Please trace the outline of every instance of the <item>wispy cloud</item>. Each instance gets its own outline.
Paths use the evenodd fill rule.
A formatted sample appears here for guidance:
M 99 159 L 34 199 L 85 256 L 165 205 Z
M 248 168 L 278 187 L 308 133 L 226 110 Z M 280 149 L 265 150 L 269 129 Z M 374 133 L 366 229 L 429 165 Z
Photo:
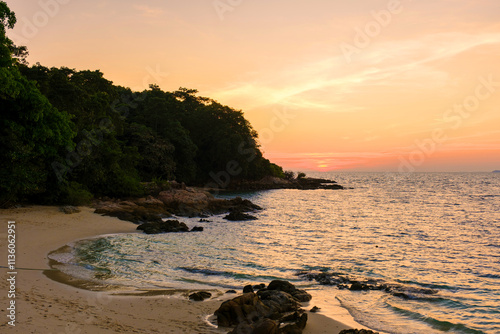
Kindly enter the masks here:
M 146 5 L 134 5 L 134 9 L 135 9 L 141 13 L 141 16 L 150 18 L 157 17 L 161 16 L 164 12 L 163 9 L 150 7 Z
M 450 75 L 446 70 L 437 65 L 439 61 L 452 58 L 482 45 L 500 44 L 500 33 L 466 34 L 453 32 L 419 36 L 418 39 L 404 41 L 398 40 L 380 43 L 362 52 L 354 64 L 347 66 L 342 56 L 338 55 L 329 57 L 313 62 L 304 63 L 294 67 L 253 75 L 255 78 L 240 82 L 211 93 L 221 98 L 229 100 L 247 100 L 251 102 L 243 107 L 248 110 L 275 103 L 285 104 L 301 108 L 334 112 L 358 111 L 365 109 L 361 106 L 344 103 L 345 98 L 351 94 L 360 94 L 366 86 L 374 85 L 424 89 L 430 90 L 449 85 Z M 251 99 L 244 98 L 251 95 Z

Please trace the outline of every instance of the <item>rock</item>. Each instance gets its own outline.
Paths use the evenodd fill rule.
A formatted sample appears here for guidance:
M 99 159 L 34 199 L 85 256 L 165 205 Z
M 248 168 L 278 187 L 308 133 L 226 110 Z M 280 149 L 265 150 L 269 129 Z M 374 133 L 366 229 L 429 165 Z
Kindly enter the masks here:
M 180 222 L 176 220 L 166 220 L 168 221 L 153 222 L 145 223 L 138 226 L 136 230 L 142 230 L 144 233 L 149 234 L 167 233 L 176 232 L 188 232 L 189 230 L 185 223 Z
M 263 303 L 271 310 L 274 317 L 279 316 L 279 314 L 284 313 L 297 311 L 301 307 L 300 302 L 287 292 L 276 290 L 269 290 L 265 289 L 257 292 L 257 294 L 260 298 Z
M 218 326 L 226 327 L 235 326 L 241 323 L 251 323 L 267 317 L 272 313 L 269 307 L 264 304 L 255 293 L 246 293 L 228 301 L 223 302 L 219 308 L 214 313 L 217 317 L 217 322 Z
M 238 293 L 234 290 L 228 290 L 224 293 L 229 294 L 235 294 Z
M 162 215 L 169 215 L 164 207 L 158 208 L 147 208 L 136 204 L 130 201 L 123 201 L 119 202 L 115 201 L 107 201 L 105 202 L 99 202 L 96 207 L 95 213 L 102 214 L 107 216 L 116 217 L 122 220 L 129 221 L 138 224 L 148 222 L 160 222 L 162 219 Z
M 343 330 L 338 334 L 380 334 L 377 332 L 375 332 L 371 330 L 361 329 L 345 329 L 347 330 Z
M 213 295 L 210 293 L 205 291 L 201 291 L 189 295 L 189 299 L 195 301 L 202 301 L 211 297 Z
M 392 294 L 393 296 L 401 298 L 405 300 L 409 300 L 410 298 L 411 297 L 407 294 L 403 292 L 393 292 Z
M 252 220 L 256 220 L 257 218 L 248 214 L 238 211 L 232 211 L 230 214 L 225 216 L 224 219 L 232 221 L 241 221 Z
M 253 288 L 255 290 L 260 290 L 266 288 L 266 285 L 264 283 L 260 283 L 262 284 L 254 285 Z
M 198 216 L 206 213 L 210 201 L 214 199 L 213 195 L 205 191 L 187 187 L 186 189 L 172 189 L 160 192 L 158 198 L 169 210 L 178 215 L 183 216 Z
M 282 280 L 273 280 L 273 281 L 269 283 L 268 288 L 270 290 L 276 290 L 283 291 L 289 293 L 291 293 L 296 290 L 296 287 L 292 284 L 289 282 Z
M 286 281 L 280 280 L 274 280 L 268 285 L 267 289 L 270 290 L 277 290 L 286 292 L 293 296 L 296 299 L 301 302 L 307 302 L 311 300 L 312 296 L 304 290 L 295 289 L 297 288 L 292 284 Z
M 249 292 L 253 293 L 254 291 L 253 287 L 250 285 L 246 285 L 243 289 L 243 293 L 251 293 Z
M 314 313 L 318 312 L 318 311 L 321 309 L 316 306 L 313 306 L 309 312 Z
M 190 233 L 191 232 L 200 232 L 204 230 L 204 229 L 203 227 L 195 226 L 191 229 Z
M 278 290 L 283 289 L 292 292 L 300 291 L 291 283 L 284 281 L 273 281 L 269 286 L 258 291 L 257 294 L 250 292 L 244 294 L 229 301 L 223 302 L 216 312 L 218 326 L 224 327 L 237 326 L 229 333 L 238 334 L 243 334 L 247 333 L 254 334 L 273 333 L 284 334 L 301 334 L 306 325 L 307 316 L 301 308 L 300 302 L 288 292 Z M 245 290 L 253 289 L 252 285 L 246 285 Z M 256 289 L 262 287 L 262 285 L 255 285 Z M 279 325 L 284 324 L 281 329 Z
M 270 319 L 261 319 L 254 324 L 242 323 L 238 325 L 231 331 L 227 334 L 280 334 L 279 326 L 276 322 Z
M 282 334 L 301 334 L 306 326 L 308 318 L 307 314 L 305 313 L 300 316 L 300 317 L 296 322 L 295 324 L 290 324 L 283 327 L 280 332 Z
M 203 218 L 202 218 L 198 221 L 201 222 L 212 222 L 210 220 Z
M 66 214 L 72 214 L 77 213 L 82 211 L 78 208 L 74 206 L 62 206 L 64 207 L 60 207 L 59 210 L 60 211 Z
M 353 281 L 350 288 L 348 288 L 352 291 L 359 291 L 368 290 L 370 289 L 368 285 L 355 281 Z

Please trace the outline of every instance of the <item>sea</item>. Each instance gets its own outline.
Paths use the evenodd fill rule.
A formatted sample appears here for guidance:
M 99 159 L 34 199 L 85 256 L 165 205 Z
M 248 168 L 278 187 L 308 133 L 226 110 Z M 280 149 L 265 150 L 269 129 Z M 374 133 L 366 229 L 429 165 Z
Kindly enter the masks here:
M 254 214 L 258 220 L 239 222 L 224 221 L 223 215 L 208 218 L 209 222 L 199 222 L 199 218 L 179 218 L 190 227 L 203 226 L 204 232 L 148 235 L 138 233 L 109 235 L 74 242 L 65 254 L 53 253 L 54 259 L 63 263 L 62 270 L 79 278 L 145 289 L 181 288 L 188 289 L 239 289 L 248 284 L 268 283 L 275 279 L 288 280 L 297 286 L 313 292 L 313 304 L 328 311 L 328 304 L 339 304 L 360 324 L 374 330 L 389 333 L 500 333 L 500 173 L 358 173 L 332 172 L 309 175 L 334 180 L 347 188 L 343 190 L 274 190 L 217 195 L 222 198 L 238 196 L 248 199 L 265 209 Z M 396 294 L 381 290 L 353 291 L 333 285 L 323 285 L 298 273 L 322 273 L 364 282 L 368 281 L 398 287 L 403 294 Z

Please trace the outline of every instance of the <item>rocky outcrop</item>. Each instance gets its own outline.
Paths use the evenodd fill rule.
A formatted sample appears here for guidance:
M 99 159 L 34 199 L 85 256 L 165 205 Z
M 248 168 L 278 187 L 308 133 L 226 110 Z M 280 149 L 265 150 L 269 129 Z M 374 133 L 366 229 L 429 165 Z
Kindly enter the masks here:
M 314 272 L 300 272 L 296 275 L 310 281 L 314 280 L 323 285 L 329 285 L 336 286 L 340 289 L 348 289 L 352 291 L 365 291 L 376 290 L 386 292 L 403 299 L 417 299 L 423 296 L 427 298 L 426 296 L 437 294 L 439 292 L 433 289 L 407 286 L 404 286 L 400 284 L 386 283 L 375 280 L 369 280 L 363 281 L 353 280 L 341 274 L 336 273 Z
M 371 330 L 361 329 L 345 329 L 347 330 L 343 330 L 338 334 L 379 334 L 379 332 L 375 332 Z
M 183 187 L 184 188 L 164 190 L 159 193 L 157 198 L 151 196 L 123 201 L 118 199 L 110 199 L 98 201 L 94 203 L 96 213 L 114 217 L 139 224 L 149 222 L 161 222 L 162 218 L 170 217 L 173 214 L 180 216 L 197 217 L 208 217 L 208 215 L 227 213 L 241 214 L 263 209 L 248 200 L 237 197 L 229 200 L 225 199 L 218 199 L 206 191 L 196 188 Z M 237 220 L 243 220 L 240 215 Z
M 163 203 L 150 196 L 149 197 L 126 201 L 115 199 L 111 199 L 94 203 L 96 210 L 93 212 L 108 216 L 116 217 L 122 220 L 129 221 L 138 224 L 149 222 L 160 222 L 162 218 L 172 216 L 168 210 L 163 204 Z
M 288 180 L 269 176 L 257 181 L 249 181 L 247 180 L 235 181 L 223 190 L 235 191 L 235 190 L 239 191 L 250 190 L 254 191 L 257 190 L 282 189 L 300 189 L 304 190 L 325 189 L 330 189 L 335 190 L 340 189 L 344 189 L 344 187 L 331 180 L 325 179 L 307 177 Z
M 230 300 L 224 302 L 215 313 L 218 326 L 223 327 L 235 327 L 230 333 L 237 334 L 249 333 L 272 334 L 296 333 L 300 334 L 305 327 L 307 322 L 307 315 L 301 308 L 300 302 L 306 299 L 310 300 L 310 295 L 306 292 L 295 288 L 291 283 L 284 281 L 272 281 L 266 289 L 259 285 L 255 287 L 262 288 L 256 293 L 253 292 L 253 287 L 249 285 L 245 287 L 245 291 L 251 291 Z M 304 295 L 309 295 L 309 297 L 305 299 Z
M 175 232 L 187 232 L 190 230 L 185 223 L 180 222 L 176 220 L 166 220 L 168 221 L 151 222 L 145 223 L 138 226 L 136 230 L 142 230 L 144 233 L 149 234 L 170 233 Z

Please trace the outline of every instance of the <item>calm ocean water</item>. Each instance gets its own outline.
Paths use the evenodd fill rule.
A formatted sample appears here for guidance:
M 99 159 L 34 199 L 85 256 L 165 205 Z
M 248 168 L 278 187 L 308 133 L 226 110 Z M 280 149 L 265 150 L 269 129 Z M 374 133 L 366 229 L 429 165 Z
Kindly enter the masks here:
M 320 292 L 323 307 L 336 297 L 358 322 L 373 329 L 391 333 L 500 333 L 500 173 L 416 173 L 402 177 L 397 174 L 383 173 L 329 173 L 315 176 L 330 178 L 351 189 L 341 191 L 323 190 L 302 191 L 296 190 L 278 190 L 241 194 L 266 209 L 256 214 L 259 220 L 246 222 L 228 222 L 218 216 L 210 218 L 211 223 L 200 223 L 195 219 L 183 219 L 190 226 L 204 226 L 204 233 L 149 235 L 137 234 L 115 235 L 77 242 L 73 253 L 53 255 L 67 264 L 63 269 L 78 277 L 146 288 L 177 287 L 193 287 L 240 288 L 246 284 L 265 283 L 277 278 L 290 280 L 300 286 Z M 295 274 L 299 271 L 333 272 L 359 280 L 373 279 L 385 283 L 403 285 L 411 299 L 404 299 L 382 291 L 349 291 L 304 280 Z M 437 294 L 427 295 L 418 292 L 422 287 L 436 290 Z

